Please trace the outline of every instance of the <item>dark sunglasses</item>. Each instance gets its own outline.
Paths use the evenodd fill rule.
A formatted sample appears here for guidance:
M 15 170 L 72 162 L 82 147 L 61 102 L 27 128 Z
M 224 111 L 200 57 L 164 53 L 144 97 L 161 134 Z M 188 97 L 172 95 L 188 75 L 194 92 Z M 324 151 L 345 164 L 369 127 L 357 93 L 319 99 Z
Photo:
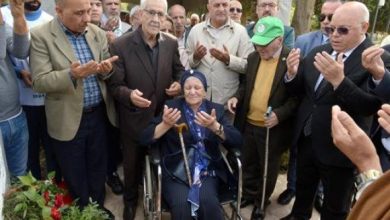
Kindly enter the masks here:
M 228 10 L 232 13 L 235 11 L 238 13 L 241 13 L 242 11 L 243 10 L 239 8 L 235 8 L 233 7 Z
M 340 35 L 347 35 L 349 33 L 349 29 L 346 27 L 336 27 L 338 28 L 332 27 L 325 27 L 325 32 L 329 35 L 331 35 L 335 32 L 333 31 L 338 31 L 336 32 Z
M 329 15 L 324 14 L 320 14 L 319 17 L 319 21 L 322 22 L 325 20 L 326 17 L 328 20 L 329 21 L 333 20 L 332 19 L 333 14 L 327 14 Z

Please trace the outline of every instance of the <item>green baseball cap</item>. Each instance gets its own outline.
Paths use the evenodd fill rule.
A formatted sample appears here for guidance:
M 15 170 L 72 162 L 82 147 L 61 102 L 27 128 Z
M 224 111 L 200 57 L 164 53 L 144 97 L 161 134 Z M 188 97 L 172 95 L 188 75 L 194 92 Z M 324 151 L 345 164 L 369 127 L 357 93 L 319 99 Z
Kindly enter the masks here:
M 258 21 L 254 29 L 254 34 L 251 40 L 254 44 L 262 46 L 268 45 L 270 42 L 276 38 L 284 35 L 284 25 L 282 21 L 278 18 L 276 17 L 268 16 L 260 19 Z

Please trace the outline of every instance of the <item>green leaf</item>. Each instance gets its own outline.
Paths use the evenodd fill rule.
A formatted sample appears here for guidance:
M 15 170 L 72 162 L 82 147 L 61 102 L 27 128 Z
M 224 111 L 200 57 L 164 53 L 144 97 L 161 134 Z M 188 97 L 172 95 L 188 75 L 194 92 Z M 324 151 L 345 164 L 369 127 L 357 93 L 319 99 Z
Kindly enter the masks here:
M 18 179 L 20 180 L 23 185 L 28 186 L 33 186 L 31 185 L 37 181 L 33 176 L 31 172 L 31 170 L 27 175 L 23 176 L 19 176 Z
M 14 209 L 14 212 L 19 212 L 24 209 L 25 209 L 25 204 L 24 203 L 20 203 L 16 205 Z
M 52 220 L 51 215 L 51 208 L 47 207 L 43 207 L 42 210 L 42 218 L 45 220 Z
M 53 180 L 55 176 L 55 171 L 52 171 L 48 173 L 47 176 L 48 180 Z

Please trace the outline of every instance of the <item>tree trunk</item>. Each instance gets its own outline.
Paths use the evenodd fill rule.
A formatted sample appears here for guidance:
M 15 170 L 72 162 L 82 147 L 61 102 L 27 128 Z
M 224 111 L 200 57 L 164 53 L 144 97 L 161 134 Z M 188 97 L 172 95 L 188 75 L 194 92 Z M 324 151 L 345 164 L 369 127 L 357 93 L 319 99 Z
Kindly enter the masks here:
M 296 7 L 293 18 L 292 23 L 292 25 L 295 29 L 295 36 L 297 36 L 303 33 L 309 32 L 310 31 L 311 21 L 311 17 L 313 14 L 315 3 L 317 1 L 311 0 L 300 0 L 296 1 Z

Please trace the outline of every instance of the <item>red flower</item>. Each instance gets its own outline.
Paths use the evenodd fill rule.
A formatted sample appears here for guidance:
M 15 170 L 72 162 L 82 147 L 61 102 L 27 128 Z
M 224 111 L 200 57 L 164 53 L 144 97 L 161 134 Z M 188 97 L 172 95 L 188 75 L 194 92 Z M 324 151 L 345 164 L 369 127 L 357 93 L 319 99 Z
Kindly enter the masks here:
M 49 193 L 50 192 L 46 191 L 43 193 L 44 201 L 45 199 L 45 203 L 46 205 L 49 201 L 50 200 Z
M 59 210 L 55 207 L 52 207 L 51 210 L 51 217 L 55 220 L 61 220 L 61 214 Z
M 55 200 L 54 204 L 56 208 L 59 208 L 64 205 L 64 202 L 63 197 L 65 197 L 61 194 L 56 194 L 55 196 Z
M 63 198 L 63 200 L 64 204 L 69 205 L 73 202 L 73 200 L 69 193 L 66 193 Z

